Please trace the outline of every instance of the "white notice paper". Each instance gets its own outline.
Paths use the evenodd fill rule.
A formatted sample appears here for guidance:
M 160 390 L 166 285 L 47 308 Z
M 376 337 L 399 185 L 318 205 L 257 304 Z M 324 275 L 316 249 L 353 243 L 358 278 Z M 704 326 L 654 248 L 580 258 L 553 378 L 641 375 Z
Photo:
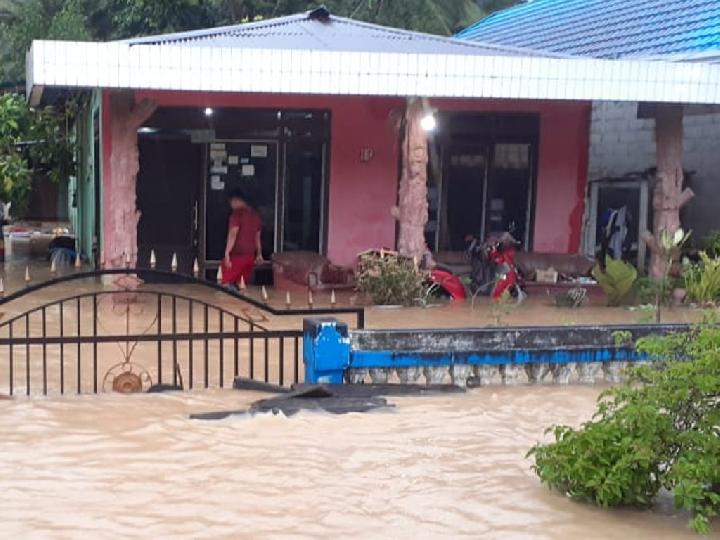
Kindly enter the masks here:
M 267 145 L 251 145 L 251 157 L 262 158 L 266 158 L 268 154 L 268 150 Z
M 211 176 L 211 189 L 214 190 L 223 190 L 225 187 L 225 183 L 220 179 L 222 178 L 218 175 L 215 175 Z
M 216 174 L 227 174 L 228 170 L 228 166 L 213 166 L 211 169 L 211 173 Z
M 211 146 L 211 151 L 219 150 L 224 151 L 225 151 L 226 147 L 227 146 L 223 143 L 212 143 Z
M 239 161 L 239 157 L 235 155 L 230 155 L 228 158 L 228 164 L 231 165 L 238 165 Z
M 242 168 L 241 172 L 242 176 L 246 176 L 250 177 L 255 175 L 255 169 L 254 165 L 250 164 L 247 164 L 242 166 Z

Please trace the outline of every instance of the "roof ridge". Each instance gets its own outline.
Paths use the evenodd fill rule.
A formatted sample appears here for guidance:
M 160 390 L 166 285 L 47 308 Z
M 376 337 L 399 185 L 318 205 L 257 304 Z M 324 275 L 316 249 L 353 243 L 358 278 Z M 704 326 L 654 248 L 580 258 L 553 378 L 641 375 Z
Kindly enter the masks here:
M 310 17 L 312 10 L 300 13 L 264 20 L 223 26 L 207 29 L 202 29 L 126 39 L 118 42 L 133 45 L 152 45 L 189 42 L 215 38 L 221 36 L 240 36 L 259 30 L 289 25 L 294 23 L 315 22 L 319 24 L 328 24 L 328 22 L 318 21 Z M 386 26 L 347 17 L 338 16 L 330 14 L 329 23 L 344 24 L 355 27 L 373 30 L 398 37 L 419 39 L 454 45 L 470 50 L 488 50 L 519 55 L 538 56 L 538 51 L 527 48 L 500 44 L 459 39 L 453 36 L 444 36 Z M 299 29 L 326 47 L 330 46 L 304 24 L 296 24 Z M 551 57 L 567 57 L 567 55 L 550 52 L 544 52 L 540 55 Z
M 230 33 L 241 28 L 251 30 L 266 27 L 272 27 L 285 25 L 294 22 L 302 20 L 307 16 L 309 12 L 305 12 L 275 18 L 214 27 L 206 29 L 199 29 L 146 36 L 141 36 L 117 41 L 117 43 L 127 43 L 131 45 L 140 44 L 156 44 L 171 41 L 185 41 L 191 39 L 196 39 L 209 38 Z

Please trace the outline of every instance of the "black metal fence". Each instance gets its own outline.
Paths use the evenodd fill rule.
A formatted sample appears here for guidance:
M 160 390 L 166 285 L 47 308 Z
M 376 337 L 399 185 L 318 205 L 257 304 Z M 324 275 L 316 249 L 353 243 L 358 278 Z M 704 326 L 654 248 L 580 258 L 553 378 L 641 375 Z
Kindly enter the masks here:
M 96 393 L 101 391 L 134 392 L 166 388 L 188 389 L 230 386 L 236 376 L 282 385 L 301 381 L 302 317 L 324 315 L 355 317 L 357 328 L 364 327 L 364 310 L 360 308 L 292 308 L 277 308 L 240 292 L 229 291 L 218 284 L 174 272 L 141 268 L 127 268 L 74 273 L 33 284 L 0 299 L 0 305 L 6 309 L 17 301 L 41 300 L 39 305 L 8 317 L 0 323 L 0 357 L 5 368 L 0 375 L 0 391 L 11 394 Z M 83 280 L 103 278 L 115 276 L 113 289 L 100 288 L 43 302 L 49 288 L 63 284 L 80 287 Z M 141 285 L 140 277 L 148 281 L 166 280 L 164 285 Z M 207 293 L 212 293 L 212 303 L 207 300 Z

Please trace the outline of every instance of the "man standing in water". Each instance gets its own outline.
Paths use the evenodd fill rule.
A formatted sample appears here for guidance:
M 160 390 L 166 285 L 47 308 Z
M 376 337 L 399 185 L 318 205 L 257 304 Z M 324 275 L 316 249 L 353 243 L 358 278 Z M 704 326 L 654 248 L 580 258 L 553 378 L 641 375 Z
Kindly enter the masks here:
M 230 288 L 236 290 L 241 281 L 246 283 L 250 281 L 255 264 L 262 262 L 261 230 L 262 224 L 261 219 L 257 211 L 248 204 L 241 190 L 233 190 L 228 197 L 231 210 L 224 259 L 222 265 L 222 282 Z

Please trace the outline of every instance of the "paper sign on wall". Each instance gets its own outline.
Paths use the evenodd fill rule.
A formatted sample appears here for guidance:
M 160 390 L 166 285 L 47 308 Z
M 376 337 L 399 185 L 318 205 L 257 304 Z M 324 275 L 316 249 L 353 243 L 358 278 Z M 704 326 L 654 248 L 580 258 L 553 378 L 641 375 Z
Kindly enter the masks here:
M 225 182 L 220 179 L 222 178 L 218 175 L 215 175 L 211 176 L 211 189 L 214 190 L 223 190 L 225 187 Z
M 228 158 L 228 164 L 231 165 L 238 165 L 239 161 L 239 157 L 235 155 L 230 155 Z
M 226 147 L 227 146 L 223 143 L 212 143 L 210 149 L 211 147 L 211 151 L 215 151 L 219 150 L 221 151 L 225 151 Z
M 241 158 L 240 162 L 243 164 L 248 164 L 250 162 L 249 158 Z
M 227 174 L 228 170 L 228 166 L 213 166 L 211 169 L 211 173 L 216 174 Z
M 255 175 L 255 169 L 254 165 L 250 164 L 247 164 L 242 166 L 241 172 L 242 176 L 246 176 L 250 177 Z
M 210 155 L 211 159 L 216 160 L 221 160 L 225 159 L 227 155 L 225 151 L 223 150 L 211 150 Z
M 251 157 L 258 158 L 266 158 L 268 154 L 268 150 L 267 145 L 251 145 Z

